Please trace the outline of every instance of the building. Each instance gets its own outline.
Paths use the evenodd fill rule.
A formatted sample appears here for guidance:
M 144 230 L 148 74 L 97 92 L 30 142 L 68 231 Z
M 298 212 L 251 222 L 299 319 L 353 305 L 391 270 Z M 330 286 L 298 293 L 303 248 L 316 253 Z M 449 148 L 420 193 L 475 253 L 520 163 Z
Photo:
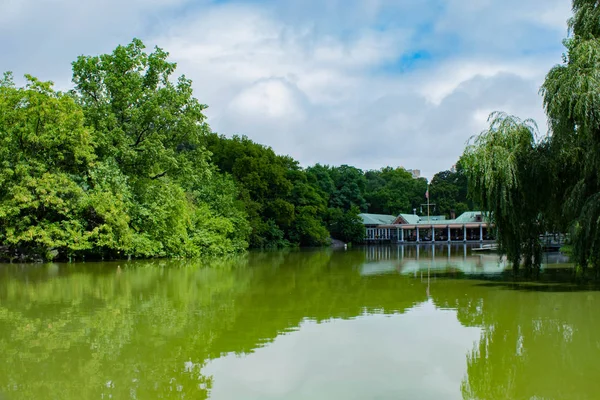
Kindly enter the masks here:
M 454 219 L 448 219 L 444 216 L 436 216 L 424 217 L 412 214 L 401 214 L 397 216 L 374 214 L 360 214 L 366 229 L 365 243 L 387 242 L 400 243 L 443 242 L 462 242 L 475 241 L 480 242 L 492 240 L 489 231 L 489 225 L 484 213 L 477 211 L 468 211 Z
M 421 177 L 421 170 L 417 169 L 407 169 L 406 171 L 412 174 L 412 177 L 415 179 L 417 179 Z
M 394 223 L 396 220 L 398 218 L 392 215 L 370 214 L 359 214 L 362 219 L 367 232 L 366 240 L 375 240 L 375 238 L 381 238 L 381 240 L 390 240 L 390 231 L 383 228 L 379 228 L 379 226 L 387 226 Z

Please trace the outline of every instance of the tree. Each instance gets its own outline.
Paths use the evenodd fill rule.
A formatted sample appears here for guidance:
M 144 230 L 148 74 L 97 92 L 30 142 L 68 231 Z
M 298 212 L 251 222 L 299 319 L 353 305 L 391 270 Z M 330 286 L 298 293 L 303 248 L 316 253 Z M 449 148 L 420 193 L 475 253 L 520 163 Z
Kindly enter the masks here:
M 424 200 L 425 193 L 427 189 L 427 182 L 424 178 L 414 179 L 411 174 L 403 168 L 399 168 L 385 167 L 380 170 L 374 171 L 367 171 L 365 174 L 367 181 L 365 196 L 369 204 L 368 210 L 372 213 L 396 215 L 400 213 L 412 213 L 414 208 L 419 208 Z
M 250 246 L 257 248 L 275 248 L 293 245 L 306 246 L 319 246 L 327 244 L 329 235 L 325 226 L 324 218 L 327 208 L 327 201 L 318 187 L 310 182 L 307 173 L 299 167 L 298 162 L 289 157 L 277 155 L 272 149 L 253 142 L 246 137 L 234 137 L 230 139 L 216 134 L 210 134 L 204 139 L 207 147 L 213 154 L 213 160 L 222 172 L 230 173 L 241 188 L 240 199 L 248 213 L 251 227 Z
M 193 257 L 206 254 L 225 254 L 246 248 L 249 229 L 245 212 L 237 198 L 238 190 L 230 177 L 221 176 L 210 163 L 209 154 L 201 144 L 201 139 L 209 130 L 202 111 L 205 107 L 192 96 L 191 81 L 181 76 L 175 83 L 170 80 L 176 65 L 167 60 L 169 54 L 158 48 L 148 55 L 141 41 L 135 39 L 130 45 L 117 47 L 111 54 L 79 57 L 73 64 L 74 89 L 68 95 L 54 91 L 51 84 L 29 77 L 26 88 L 16 88 L 9 73 L 0 82 L 0 157 L 0 241 L 5 258 L 17 257 L 44 259 L 80 257 L 167 256 Z
M 196 256 L 207 253 L 220 254 L 245 248 L 249 230 L 241 204 L 235 201 L 237 190 L 230 180 L 221 178 L 209 163 L 209 154 L 202 145 L 202 139 L 209 131 L 203 112 L 205 108 L 192 94 L 192 82 L 183 76 L 172 80 L 177 65 L 168 61 L 168 53 L 159 48 L 150 53 L 145 52 L 145 45 L 135 38 L 129 45 L 117 47 L 112 53 L 98 56 L 81 56 L 73 64 L 74 96 L 83 108 L 87 125 L 95 131 L 96 150 L 101 172 L 111 166 L 114 175 L 121 175 L 126 184 L 116 191 L 129 193 L 127 208 L 134 234 L 131 251 L 139 256 Z M 209 195 L 207 188 L 220 190 L 219 195 Z M 111 187 L 111 180 L 104 185 Z
M 93 172 L 98 171 L 91 129 L 85 127 L 83 112 L 70 96 L 54 91 L 50 82 L 42 82 L 32 76 L 26 76 L 28 82 L 24 88 L 16 88 L 10 75 L 6 74 L 0 85 L 0 226 L 0 241 L 5 247 L 6 258 L 18 257 L 25 260 L 36 260 L 62 258 L 97 247 L 109 246 L 118 252 L 130 247 L 131 233 L 128 226 L 129 216 L 123 211 L 124 193 L 111 193 L 101 185 L 91 188 L 88 183 L 97 181 Z
M 335 186 L 335 189 L 330 198 L 330 206 L 345 210 L 350 210 L 353 206 L 357 206 L 363 211 L 367 211 L 367 203 L 363 195 L 365 190 L 366 182 L 365 176 L 360 169 L 346 165 L 341 165 L 343 166 L 331 168 L 330 176 Z
M 332 237 L 347 243 L 359 243 L 363 241 L 365 237 L 365 229 L 361 217 L 359 216 L 360 210 L 356 206 L 345 212 L 338 208 L 333 208 L 329 209 L 328 222 L 328 228 Z
M 544 142 L 536 143 L 537 127 L 532 120 L 522 121 L 515 117 L 500 113 L 493 113 L 490 117 L 490 127 L 472 141 L 466 149 L 462 159 L 468 175 L 470 189 L 475 201 L 489 211 L 491 220 L 497 230 L 497 238 L 500 251 L 505 254 L 512 263 L 514 268 L 518 268 L 523 258 L 527 269 L 541 264 L 542 247 L 538 236 L 545 232 L 546 225 L 544 215 L 539 209 L 545 201 L 545 194 L 549 189 L 544 163 L 548 160 Z
M 437 173 L 432 179 L 430 185 L 430 198 L 437 206 L 439 213 L 449 216 L 453 213 L 457 216 L 471 209 L 475 208 L 467 196 L 468 192 L 468 184 L 467 177 L 460 161 L 457 164 L 456 171 L 452 171 L 448 170 Z
M 600 260 L 600 184 L 598 172 L 600 168 L 600 84 L 597 79 L 600 69 L 600 6 L 596 0 L 573 0 L 574 15 L 569 21 L 570 37 L 564 41 L 566 53 L 563 57 L 563 63 L 552 68 L 548 74 L 541 90 L 552 133 L 551 142 L 551 151 L 555 162 L 552 171 L 554 180 L 553 185 L 562 189 L 549 199 L 559 226 L 568 226 L 571 231 L 576 261 L 583 266 L 599 266 Z
M 504 143 L 495 147 L 496 140 L 489 135 L 481 140 L 476 151 L 472 148 L 467 151 L 492 157 L 495 151 L 497 158 L 514 157 L 497 162 L 497 170 L 480 168 L 486 162 L 477 162 L 472 156 L 467 167 L 470 176 L 478 181 L 474 184 L 480 198 L 483 192 L 496 191 L 501 195 L 494 202 L 501 204 L 505 214 L 511 206 L 515 215 L 529 215 L 529 222 L 539 221 L 530 231 L 523 231 L 522 226 L 514 221 L 506 224 L 499 218 L 497 226 L 504 244 L 512 243 L 510 253 L 517 258 L 517 240 L 521 239 L 527 242 L 526 246 L 531 247 L 541 229 L 545 227 L 552 230 L 570 230 L 575 259 L 579 265 L 597 267 L 600 261 L 600 179 L 598 173 L 600 166 L 600 84 L 597 79 L 600 68 L 600 4 L 594 0 L 573 0 L 573 16 L 569 21 L 570 37 L 564 41 L 566 52 L 563 57 L 563 62 L 550 70 L 541 89 L 545 110 L 548 117 L 551 134 L 543 143 L 534 144 L 525 132 L 531 124 L 523 124 L 512 118 L 504 118 Z M 523 192 L 521 199 L 516 195 L 518 191 Z M 548 188 L 560 188 L 560 190 L 543 190 Z
M 128 46 L 117 46 L 113 53 L 96 56 L 80 56 L 73 64 L 74 95 L 82 106 L 86 117 L 86 125 L 95 129 L 99 157 L 103 160 L 107 158 L 114 159 L 123 173 L 136 179 L 158 179 L 167 175 L 175 176 L 200 175 L 207 167 L 207 155 L 199 145 L 201 137 L 208 132 L 203 111 L 206 107 L 192 96 L 192 81 L 181 75 L 174 83 L 171 79 L 177 64 L 168 61 L 168 53 L 157 47 L 147 55 L 144 44 L 138 39 L 134 39 Z

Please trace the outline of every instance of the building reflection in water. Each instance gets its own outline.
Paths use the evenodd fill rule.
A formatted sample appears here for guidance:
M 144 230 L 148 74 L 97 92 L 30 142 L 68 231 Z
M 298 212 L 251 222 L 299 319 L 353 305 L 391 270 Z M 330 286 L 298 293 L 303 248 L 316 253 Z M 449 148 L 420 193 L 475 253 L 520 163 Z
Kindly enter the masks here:
M 472 251 L 479 245 L 467 244 L 441 244 L 437 245 L 425 244 L 423 245 L 401 245 L 379 246 L 367 246 L 359 249 L 365 253 L 365 262 L 361 268 L 361 275 L 372 275 L 386 273 L 415 274 L 428 269 L 434 272 L 442 271 L 447 272 L 453 271 L 468 274 L 492 274 L 501 272 L 507 268 L 507 261 L 495 253 L 483 253 Z M 560 253 L 546 253 L 544 257 L 544 265 L 559 265 L 568 263 L 568 258 Z

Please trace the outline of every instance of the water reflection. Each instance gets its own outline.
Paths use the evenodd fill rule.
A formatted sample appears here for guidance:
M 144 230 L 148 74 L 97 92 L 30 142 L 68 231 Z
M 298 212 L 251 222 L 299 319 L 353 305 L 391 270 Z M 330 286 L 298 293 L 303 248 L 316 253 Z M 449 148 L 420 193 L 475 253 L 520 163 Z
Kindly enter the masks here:
M 475 255 L 468 247 L 394 246 L 350 250 L 254 253 L 235 259 L 207 264 L 168 261 L 37 266 L 0 265 L 0 392 L 10 399 L 51 398 L 62 399 L 101 398 L 152 399 L 156 398 L 269 399 L 458 398 L 473 399 L 568 398 L 593 399 L 600 390 L 598 382 L 600 342 L 596 337 L 600 294 L 592 284 L 569 280 L 569 273 L 553 267 L 564 260 L 549 261 L 538 278 L 523 282 L 506 274 L 496 255 Z M 533 290 L 533 288 L 566 286 L 574 290 Z
M 279 336 L 271 346 L 259 349 L 246 357 L 226 356 L 209 363 L 204 371 L 217 378 L 211 394 L 213 399 L 343 399 L 402 398 L 401 393 L 408 398 L 435 399 L 460 399 L 461 395 L 457 385 L 466 373 L 464 355 L 479 337 L 481 331 L 476 328 L 465 328 L 457 321 L 455 311 L 439 310 L 430 302 L 425 302 L 401 315 L 390 316 L 372 315 L 320 324 L 313 321 L 304 321 L 296 334 Z
M 476 273 L 483 274 L 497 273 L 506 268 L 506 263 L 501 261 L 496 254 L 477 254 L 472 251 L 473 246 L 464 244 L 448 244 L 446 245 L 409 245 L 387 246 L 375 246 L 363 247 L 358 250 L 365 253 L 366 263 L 362 266 L 361 274 L 366 275 L 386 273 L 414 274 L 424 268 L 437 271 L 446 271 L 450 270 L 470 274 Z

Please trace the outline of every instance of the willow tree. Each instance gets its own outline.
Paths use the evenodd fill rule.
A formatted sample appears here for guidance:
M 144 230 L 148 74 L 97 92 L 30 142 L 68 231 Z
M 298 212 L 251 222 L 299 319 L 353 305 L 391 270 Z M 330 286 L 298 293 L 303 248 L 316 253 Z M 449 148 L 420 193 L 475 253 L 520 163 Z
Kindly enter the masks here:
M 538 132 L 535 122 L 531 120 L 522 120 L 504 113 L 493 113 L 490 117 L 490 128 L 473 139 L 466 149 L 461 160 L 469 179 L 469 189 L 474 201 L 489 211 L 490 222 L 495 226 L 500 253 L 505 254 L 516 270 L 523 259 L 526 267 L 539 266 L 541 260 L 542 246 L 538 236 L 545 231 L 545 221 L 541 210 L 545 202 L 546 178 L 547 146 L 546 141 L 537 142 Z
M 554 158 L 558 161 L 554 172 L 561 195 L 556 197 L 556 214 L 560 214 L 570 224 L 576 260 L 581 266 L 598 266 L 600 260 L 600 79 L 600 4 L 597 0 L 573 0 L 573 16 L 569 21 L 570 37 L 564 41 L 566 52 L 563 57 L 563 63 L 552 68 L 548 74 L 541 90 L 552 136 L 551 144 Z
M 550 70 L 541 89 L 550 132 L 547 140 L 536 145 L 533 138 L 534 128 L 532 122 L 523 121 L 497 113 L 488 131 L 483 134 L 467 150 L 465 156 L 468 161 L 468 173 L 471 178 L 472 194 L 485 200 L 481 204 L 492 212 L 498 231 L 501 248 L 516 263 L 521 254 L 528 260 L 538 252 L 537 235 L 550 223 L 553 230 L 570 231 L 576 263 L 584 267 L 598 267 L 600 262 L 600 150 L 600 2 L 596 0 L 573 0 L 573 16 L 569 21 L 569 36 L 564 42 L 566 49 L 562 62 Z

